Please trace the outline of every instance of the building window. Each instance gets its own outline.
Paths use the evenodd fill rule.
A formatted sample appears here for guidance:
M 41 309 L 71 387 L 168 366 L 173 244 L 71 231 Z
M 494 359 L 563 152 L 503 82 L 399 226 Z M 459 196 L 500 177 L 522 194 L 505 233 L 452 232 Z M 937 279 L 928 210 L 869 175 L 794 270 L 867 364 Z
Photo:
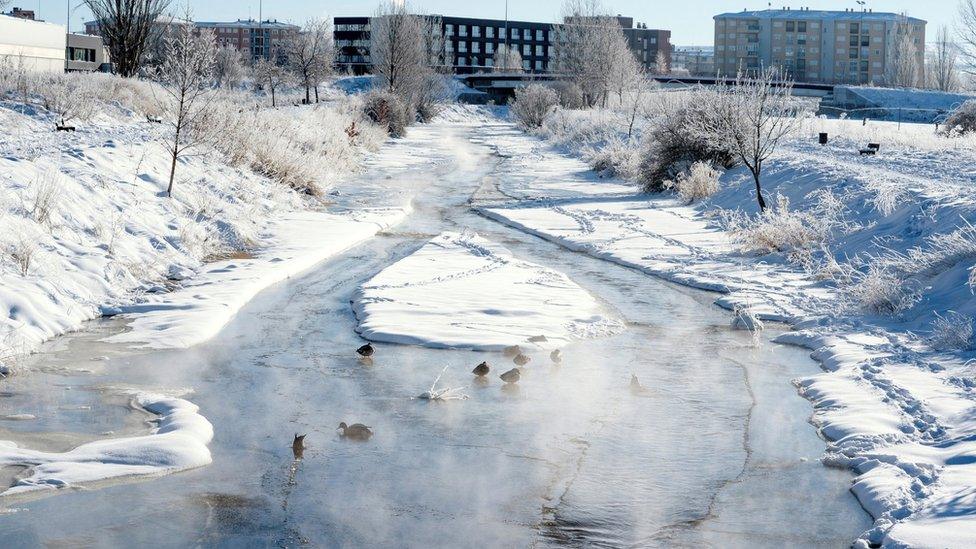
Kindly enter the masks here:
M 531 40 L 532 38 L 531 30 L 529 29 L 523 29 L 523 39 L 527 41 Z
M 467 37 L 467 26 L 465 25 L 459 25 L 459 36 L 462 37 Z
M 793 21 L 787 21 L 786 24 L 786 32 L 795 32 L 795 22 Z
M 465 66 L 467 61 L 466 57 L 458 57 L 457 60 L 456 65 L 459 66 Z
M 467 42 L 458 42 L 458 51 L 461 53 L 465 53 L 468 51 L 467 48 Z
M 485 61 L 485 65 L 488 67 L 493 67 L 494 63 L 492 58 L 487 58 Z
M 535 48 L 535 56 L 540 57 L 544 56 L 544 51 L 543 53 L 544 47 L 541 45 L 536 45 Z
M 495 28 L 493 27 L 486 27 L 486 37 L 489 38 L 494 38 L 495 34 Z
M 531 54 L 531 45 L 527 44 L 526 43 L 523 47 L 523 56 L 527 57 L 532 55 Z
M 540 71 L 543 70 L 543 62 L 542 60 L 538 60 L 536 61 L 535 62 L 535 69 Z
M 536 40 L 539 41 L 544 41 L 544 31 L 540 29 L 536 29 Z
M 523 69 L 526 70 L 530 70 L 531 68 L 531 62 L 528 60 L 523 60 Z
M 478 42 L 472 42 L 471 45 L 471 52 L 474 53 L 480 53 L 480 43 Z
M 476 38 L 480 37 L 481 35 L 481 28 L 478 26 L 472 26 L 472 36 Z
M 490 43 L 486 43 L 485 48 L 485 52 L 489 54 L 493 54 L 495 46 L 494 43 L 488 42 Z
M 450 37 L 454 35 L 454 25 L 452 24 L 447 24 L 446 27 L 446 35 Z

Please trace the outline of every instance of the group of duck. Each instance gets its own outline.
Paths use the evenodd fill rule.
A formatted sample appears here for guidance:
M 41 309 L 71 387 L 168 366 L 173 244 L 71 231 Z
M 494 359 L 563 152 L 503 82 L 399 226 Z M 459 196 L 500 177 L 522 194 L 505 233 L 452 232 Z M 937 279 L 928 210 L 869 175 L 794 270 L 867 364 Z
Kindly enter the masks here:
M 506 371 L 498 377 L 507 384 L 515 384 L 521 379 L 521 369 L 529 363 L 531 359 L 518 344 L 506 347 L 502 350 L 504 357 L 511 358 L 516 367 Z M 372 428 L 359 422 L 349 425 L 342 421 L 338 427 L 341 437 L 359 441 L 369 440 L 373 435 Z M 478 379 L 486 379 L 491 370 L 490 366 L 487 361 L 483 361 L 471 371 Z M 304 441 L 305 435 L 296 435 L 293 444 L 293 449 L 296 459 L 301 459 L 304 448 Z M 368 343 L 356 349 L 357 354 L 364 359 L 371 359 L 375 352 L 375 347 Z M 641 385 L 636 376 L 632 375 L 630 386 L 631 390 L 636 393 L 642 393 L 647 390 Z M 563 359 L 560 349 L 554 349 L 549 356 L 553 364 L 560 365 Z M 527 339 L 531 343 L 541 343 L 547 341 L 546 336 L 535 336 Z

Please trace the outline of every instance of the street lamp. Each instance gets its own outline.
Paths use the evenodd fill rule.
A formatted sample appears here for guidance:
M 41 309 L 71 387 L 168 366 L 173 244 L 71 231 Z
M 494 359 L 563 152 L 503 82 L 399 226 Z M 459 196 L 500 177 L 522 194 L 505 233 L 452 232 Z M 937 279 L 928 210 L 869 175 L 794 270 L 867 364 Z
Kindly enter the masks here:
M 70 45 L 69 41 L 71 32 L 70 27 L 70 20 L 74 12 L 83 5 L 86 3 L 84 1 L 80 2 L 73 8 L 71 6 L 71 0 L 67 0 L 66 36 L 65 41 L 65 72 L 68 72 L 70 59 Z

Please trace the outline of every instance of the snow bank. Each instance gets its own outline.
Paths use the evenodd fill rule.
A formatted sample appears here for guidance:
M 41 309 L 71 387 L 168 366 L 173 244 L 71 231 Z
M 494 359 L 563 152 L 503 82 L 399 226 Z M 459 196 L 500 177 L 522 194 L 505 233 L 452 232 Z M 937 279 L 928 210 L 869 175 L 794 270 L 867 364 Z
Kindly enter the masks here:
M 208 322 L 192 324 L 203 333 L 219 328 L 258 287 L 299 271 L 310 262 L 348 246 L 396 218 L 377 211 L 379 218 L 295 213 L 321 206 L 318 202 L 289 187 L 287 170 L 314 164 L 314 169 L 299 169 L 301 178 L 313 178 L 318 189 L 326 189 L 333 179 L 358 169 L 365 153 L 378 145 L 376 131 L 363 126 L 355 140 L 343 130 L 360 115 L 349 111 L 352 98 L 321 106 L 254 111 L 256 101 L 242 94 L 243 108 L 229 108 L 225 97 L 217 103 L 235 117 L 218 146 L 201 146 L 180 160 L 172 198 L 164 195 L 171 165 L 158 125 L 124 106 L 137 101 L 116 99 L 128 88 L 141 88 L 132 81 L 94 74 L 89 85 L 107 95 L 90 120 L 78 121 L 76 133 L 53 132 L 53 115 L 39 107 L 8 102 L 0 92 L 0 219 L 0 361 L 32 351 L 40 342 L 80 327 L 83 322 L 130 305 L 140 295 L 156 293 L 183 283 L 198 273 L 206 273 L 193 292 L 214 291 L 220 295 L 182 302 L 213 305 L 193 309 L 212 317 Z M 297 127 L 314 122 L 315 130 L 300 138 L 276 138 L 254 129 L 253 122 L 268 125 L 285 120 Z M 262 268 L 215 260 L 266 248 L 280 243 L 282 257 L 268 256 Z M 323 247 L 318 251 L 299 249 L 300 231 L 330 237 L 312 244 Z M 250 279 L 227 272 L 218 287 L 216 273 L 232 269 L 232 264 Z M 332 236 L 350 227 L 353 239 Z M 286 259 L 299 261 L 295 268 L 277 264 Z M 155 295 L 143 301 L 166 306 Z M 299 233 L 286 234 L 289 226 Z
M 858 474 L 851 489 L 877 522 L 860 542 L 927 547 L 971 545 L 976 521 L 976 420 L 976 389 L 973 345 L 939 351 L 931 343 L 939 317 L 966 320 L 976 315 L 976 303 L 971 288 L 976 252 L 967 226 L 976 220 L 976 157 L 969 141 L 938 138 L 932 126 L 902 125 L 814 119 L 764 169 L 763 184 L 768 198 L 778 194 L 789 199 L 791 209 L 812 212 L 828 190 L 842 207 L 843 224 L 830 235 L 827 255 L 817 246 L 796 257 L 796 250 L 756 251 L 735 242 L 722 228 L 717 209 L 756 212 L 752 177 L 741 168 L 723 175 L 719 193 L 694 208 L 667 196 L 642 195 L 618 181 L 597 179 L 580 157 L 583 146 L 605 138 L 605 115 L 594 114 L 594 132 L 587 134 L 585 120 L 577 120 L 568 131 L 577 137 L 567 140 L 546 137 L 560 148 L 502 127 L 485 127 L 476 139 L 494 146 L 506 160 L 503 193 L 521 201 L 484 207 L 485 215 L 566 246 L 680 283 L 723 293 L 716 303 L 728 309 L 746 308 L 762 320 L 789 321 L 795 329 L 777 341 L 808 347 L 824 367 L 824 374 L 797 381 L 801 393 L 815 405 L 814 423 L 829 443 L 824 462 L 849 467 Z M 856 257 L 878 264 L 883 256 L 897 286 L 917 293 L 917 300 L 892 316 L 860 311 L 849 293 L 850 283 L 836 266 Z M 855 153 L 866 139 L 882 142 L 881 154 L 870 159 Z M 830 131 L 828 146 L 816 145 L 816 131 Z
M 19 447 L 13 442 L 0 441 L 0 465 L 28 467 L 26 475 L 2 493 L 0 497 L 71 487 L 103 481 L 168 474 L 207 465 L 212 461 L 208 445 L 214 435 L 212 425 L 199 413 L 197 406 L 183 399 L 148 393 L 139 393 L 134 396 L 134 402 L 147 411 L 158 416 L 157 425 L 149 435 L 125 438 L 101 440 L 85 444 L 64 453 L 42 452 Z
M 445 233 L 432 240 L 418 251 L 389 267 L 361 286 L 354 300 L 354 309 L 359 320 L 359 332 L 368 340 L 422 345 L 439 348 L 464 348 L 480 350 L 499 350 L 512 344 L 525 344 L 531 336 L 545 336 L 546 341 L 538 343 L 542 348 L 556 348 L 576 339 L 605 336 L 619 331 L 622 327 L 619 321 L 609 318 L 593 297 L 562 273 L 514 258 L 506 249 L 474 234 Z
M 190 347 L 214 337 L 257 293 L 271 285 L 298 274 L 335 255 L 371 237 L 401 220 L 408 213 L 402 209 L 367 210 L 345 215 L 336 215 L 319 212 L 297 212 L 288 214 L 271 222 L 262 240 L 269 244 L 256 257 L 223 261 L 210 264 L 176 291 L 159 294 L 150 294 L 114 311 L 132 317 L 129 332 L 107 338 L 109 342 L 132 343 L 153 349 Z

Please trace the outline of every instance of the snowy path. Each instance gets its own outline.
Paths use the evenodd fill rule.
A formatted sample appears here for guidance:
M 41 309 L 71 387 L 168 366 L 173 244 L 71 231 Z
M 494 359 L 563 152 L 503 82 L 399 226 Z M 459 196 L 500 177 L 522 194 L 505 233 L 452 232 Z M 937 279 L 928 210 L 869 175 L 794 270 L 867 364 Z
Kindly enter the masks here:
M 419 128 L 372 159 L 369 173 L 340 185 L 340 207 L 389 207 L 412 197 L 412 210 L 404 222 L 254 297 L 213 339 L 189 349 L 137 349 L 107 340 L 127 329 L 122 319 L 111 319 L 45 346 L 31 365 L 35 374 L 5 379 L 0 415 L 33 415 L 34 421 L 0 422 L 0 439 L 58 454 L 94 441 L 146 434 L 145 414 L 127 408 L 114 396 L 135 386 L 145 390 L 192 388 L 194 402 L 214 428 L 211 465 L 145 483 L 117 484 L 95 490 L 59 490 L 57 498 L 0 503 L 0 543 L 8 546 L 82 542 L 87 544 L 433 546 L 514 546 L 844 546 L 870 524 L 847 489 L 851 475 L 817 462 L 825 446 L 806 422 L 810 409 L 789 381 L 817 371 L 799 349 L 754 341 L 750 334 L 728 329 L 728 316 L 699 292 L 682 290 L 636 271 L 578 254 L 485 218 L 471 208 L 509 200 L 495 186 L 510 183 L 488 147 L 468 142 L 471 127 L 436 125 Z M 504 386 L 497 378 L 513 361 L 501 353 L 378 343 L 372 362 L 360 361 L 354 351 L 362 342 L 350 302 L 363 286 L 424 256 L 425 245 L 442 234 L 469 231 L 506 250 L 512 262 L 561 273 L 608 317 L 622 318 L 624 330 L 609 336 L 562 342 L 563 364 L 551 365 L 548 350 L 526 347 L 531 360 L 517 386 Z M 442 386 L 466 386 L 467 400 L 441 403 L 415 400 L 447 365 Z M 341 439 L 334 430 L 339 421 L 368 423 L 377 434 L 365 445 Z M 293 433 L 309 433 L 303 460 L 294 461 L 290 444 Z M 468 372 L 484 359 L 493 369 L 485 383 L 476 383 Z M 449 272 L 449 266 L 435 253 L 426 273 Z M 457 279 L 459 295 L 469 295 L 477 276 Z M 643 387 L 630 386 L 635 373 Z M 526 301 L 532 311 L 546 308 Z

